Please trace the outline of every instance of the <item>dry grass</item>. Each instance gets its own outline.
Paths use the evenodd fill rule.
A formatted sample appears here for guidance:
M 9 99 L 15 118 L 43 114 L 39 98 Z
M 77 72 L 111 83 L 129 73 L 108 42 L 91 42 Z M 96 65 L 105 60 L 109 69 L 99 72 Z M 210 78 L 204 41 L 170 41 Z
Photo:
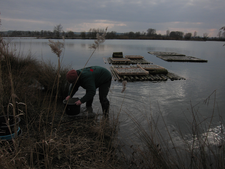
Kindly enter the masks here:
M 64 115 L 64 106 L 62 102 L 68 92 L 68 85 L 66 82 L 66 74 L 69 68 L 56 67 L 50 64 L 42 63 L 35 60 L 30 57 L 19 57 L 14 53 L 10 53 L 9 48 L 1 40 L 0 60 L 1 69 L 1 74 L 0 78 L 2 95 L 1 96 L 1 115 L 11 114 L 20 115 L 21 121 L 19 125 L 22 130 L 22 135 L 11 141 L 2 141 L 0 151 L 0 168 L 4 169 L 13 168 L 102 168 L 120 168 L 120 167 L 113 141 L 117 133 L 116 126 L 109 125 L 109 119 L 101 119 L 100 121 L 96 119 L 90 119 L 74 120 Z M 57 57 L 59 58 L 61 54 L 57 53 Z
M 214 92 L 203 102 L 208 105 L 210 101 L 213 107 L 211 116 L 203 119 L 201 114 L 191 103 L 190 113 L 192 117 L 192 121 L 187 121 L 188 131 L 189 129 L 189 134 L 182 132 L 184 131 L 179 130 L 179 125 L 175 128 L 169 129 L 159 108 L 159 112 L 160 116 L 154 119 L 152 116 L 145 117 L 148 123 L 148 128 L 144 128 L 140 122 L 136 119 L 128 114 L 136 126 L 136 130 L 137 136 L 141 145 L 134 144 L 132 148 L 133 152 L 131 155 L 128 163 L 135 168 L 167 168 L 198 168 L 205 169 L 209 168 L 212 169 L 224 168 L 225 166 L 224 160 L 225 154 L 225 145 L 224 138 L 225 140 L 224 127 L 221 119 L 220 118 L 221 122 L 219 130 L 215 131 L 212 128 L 212 121 L 215 116 L 216 102 L 216 91 L 212 91 Z M 158 125 L 159 119 L 163 122 L 165 131 L 162 132 L 162 129 L 159 129 Z
M 19 144 L 17 153 L 14 151 L 8 151 L 8 147 L 13 145 L 6 145 L 1 148 L 2 157 L 0 163 L 1 168 L 72 168 L 120 168 L 120 163 L 116 155 L 116 151 L 113 147 L 112 138 L 115 134 L 111 127 L 103 120 L 100 122 L 98 122 L 94 119 L 71 120 L 67 120 L 63 121 L 58 129 L 53 127 L 53 132 L 52 136 L 50 133 L 51 126 L 41 126 L 40 131 L 34 130 L 37 126 L 34 128 L 29 128 L 29 132 L 24 128 L 22 128 L 23 132 L 22 136 L 15 140 Z

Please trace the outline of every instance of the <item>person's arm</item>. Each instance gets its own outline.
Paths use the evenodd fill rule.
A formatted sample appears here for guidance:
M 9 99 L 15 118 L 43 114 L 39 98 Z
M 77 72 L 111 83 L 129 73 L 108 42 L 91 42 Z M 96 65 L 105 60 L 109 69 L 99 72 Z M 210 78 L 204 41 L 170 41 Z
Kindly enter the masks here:
M 73 95 L 77 92 L 80 85 L 78 83 L 78 81 L 76 85 L 74 84 L 70 84 L 69 88 L 68 97 L 67 95 L 68 99 L 72 97 L 73 97 Z M 74 87 L 74 85 L 75 85 L 75 86 Z
M 74 103 L 79 106 L 80 105 L 83 103 L 79 100 Z
M 65 99 L 65 100 L 69 100 L 70 98 L 69 94 Z
M 95 96 L 96 92 L 96 89 L 97 88 L 93 87 L 89 89 L 86 89 L 86 94 L 79 100 L 83 103 L 84 103 L 91 99 Z
M 96 92 L 96 90 L 95 81 L 93 77 L 90 77 L 84 80 L 86 81 L 84 82 L 82 87 L 85 89 L 86 89 L 86 93 L 85 94 L 80 100 L 83 104 L 84 103 L 91 99 L 95 96 Z

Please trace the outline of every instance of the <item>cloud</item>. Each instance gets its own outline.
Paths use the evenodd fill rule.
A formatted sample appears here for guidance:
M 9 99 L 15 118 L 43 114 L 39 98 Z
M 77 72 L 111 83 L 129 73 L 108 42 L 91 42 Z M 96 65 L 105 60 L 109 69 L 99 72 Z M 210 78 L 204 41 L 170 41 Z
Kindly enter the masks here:
M 94 20 L 94 21 L 79 23 L 81 24 L 73 24 L 75 25 L 68 27 L 70 28 L 66 28 L 66 31 L 73 30 L 88 31 L 87 28 L 93 28 L 106 29 L 104 28 L 108 27 L 108 30 L 114 31 L 112 30 L 117 27 L 122 27 L 127 25 L 121 22 L 116 22 L 105 20 Z
M 2 24 L 4 29 L 7 30 L 17 30 L 34 31 L 38 30 L 36 31 L 45 30 L 41 28 L 52 26 L 50 27 L 52 27 L 52 29 L 49 30 L 54 30 L 53 29 L 53 26 L 55 26 L 55 23 L 52 23 L 48 21 L 38 20 L 25 19 L 9 18 L 1 18 L 2 20 Z M 7 25 L 7 28 L 4 26 Z M 20 28 L 23 27 L 22 29 Z M 48 30 L 50 29 L 46 29 Z
M 32 23 L 33 24 L 46 24 L 49 22 L 37 20 L 22 19 L 7 18 L 2 18 L 2 21 L 8 22 L 12 22 L 10 21 L 14 22 L 18 22 L 26 24 Z
M 25 30 L 29 29 L 34 30 L 53 30 L 54 26 L 61 23 L 65 30 L 82 31 L 87 31 L 91 28 L 95 27 L 100 28 L 107 26 L 114 31 L 118 32 L 139 31 L 145 31 L 149 28 L 153 28 L 164 33 L 168 29 L 177 29 L 190 31 L 194 30 L 204 32 L 208 31 L 213 32 L 217 29 L 223 26 L 223 22 L 225 14 L 224 8 L 225 4 L 225 0 L 145 0 L 66 0 L 62 1 L 56 0 L 8 0 L 0 2 L 1 10 L 2 25 L 0 28 L 6 30 L 8 29 L 13 30 Z M 210 34 L 211 36 L 216 34 L 214 33 Z

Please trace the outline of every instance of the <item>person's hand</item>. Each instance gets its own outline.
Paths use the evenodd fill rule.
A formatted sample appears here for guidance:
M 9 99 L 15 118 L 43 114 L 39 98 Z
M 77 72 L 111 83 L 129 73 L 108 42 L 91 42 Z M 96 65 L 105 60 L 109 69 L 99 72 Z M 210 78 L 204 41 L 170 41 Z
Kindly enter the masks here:
M 80 100 L 79 100 L 74 103 L 78 106 L 82 104 Z
M 68 96 L 67 95 L 66 100 L 69 100 L 70 98 L 70 96 Z

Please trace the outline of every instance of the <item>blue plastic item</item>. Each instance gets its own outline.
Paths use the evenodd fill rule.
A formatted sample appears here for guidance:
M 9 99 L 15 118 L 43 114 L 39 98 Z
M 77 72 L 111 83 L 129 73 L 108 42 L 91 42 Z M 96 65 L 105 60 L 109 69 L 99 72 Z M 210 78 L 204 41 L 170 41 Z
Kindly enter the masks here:
M 0 136 L 0 139 L 4 141 L 13 140 L 11 139 L 15 138 L 15 133 L 8 135 Z M 18 137 L 20 135 L 22 131 L 21 131 L 20 127 L 18 127 L 17 134 Z

